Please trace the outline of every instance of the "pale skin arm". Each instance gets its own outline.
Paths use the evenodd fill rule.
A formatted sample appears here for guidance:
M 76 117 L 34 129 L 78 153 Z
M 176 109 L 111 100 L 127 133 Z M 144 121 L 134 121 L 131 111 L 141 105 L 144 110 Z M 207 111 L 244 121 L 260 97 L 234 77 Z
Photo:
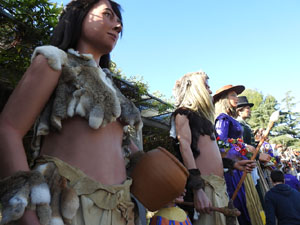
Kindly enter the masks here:
M 18 85 L 13 92 L 3 110 L 0 116 L 0 165 L 0 178 L 6 177 L 11 175 L 18 171 L 28 171 L 29 168 L 22 140 L 24 136 L 32 126 L 35 120 L 42 110 L 57 85 L 61 72 L 62 71 L 56 71 L 50 68 L 44 56 L 38 55 L 34 60 L 23 76 Z M 29 212 L 22 218 L 24 219 L 23 224 L 27 224 L 25 221 L 31 221 L 28 224 L 39 224 L 36 218 L 35 213 Z
M 178 114 L 175 119 L 176 130 L 178 141 L 179 139 L 179 144 L 181 155 L 183 159 L 183 162 L 187 169 L 197 169 L 197 168 L 193 154 L 190 146 L 192 141 L 192 137 L 188 119 L 185 115 L 182 115 Z M 194 205 L 197 211 L 201 213 L 210 213 L 211 211 L 211 206 L 212 206 L 210 201 L 203 190 L 204 189 L 200 189 L 198 190 L 194 190 Z

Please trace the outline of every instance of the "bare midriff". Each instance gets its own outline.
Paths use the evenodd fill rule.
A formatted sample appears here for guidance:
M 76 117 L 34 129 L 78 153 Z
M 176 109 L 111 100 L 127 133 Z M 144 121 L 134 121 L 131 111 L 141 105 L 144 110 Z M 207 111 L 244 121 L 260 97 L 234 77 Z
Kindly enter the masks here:
M 223 171 L 223 165 L 221 155 L 217 144 L 216 141 L 212 141 L 208 135 L 204 135 L 204 136 L 200 135 L 198 141 L 198 149 L 200 150 L 200 154 L 195 160 L 197 168 L 200 170 L 202 175 L 211 175 L 211 174 L 223 177 L 224 172 Z
M 42 146 L 41 153 L 47 155 L 56 157 L 81 170 L 87 175 L 103 184 L 109 185 L 116 184 L 121 184 L 126 178 L 126 174 L 125 163 L 123 155 L 122 147 L 123 128 L 121 124 L 117 121 L 106 125 L 104 128 L 100 128 L 96 130 L 89 127 L 87 120 L 77 116 L 77 117 L 64 120 L 62 124 L 63 129 L 59 132 L 52 132 L 44 138 Z

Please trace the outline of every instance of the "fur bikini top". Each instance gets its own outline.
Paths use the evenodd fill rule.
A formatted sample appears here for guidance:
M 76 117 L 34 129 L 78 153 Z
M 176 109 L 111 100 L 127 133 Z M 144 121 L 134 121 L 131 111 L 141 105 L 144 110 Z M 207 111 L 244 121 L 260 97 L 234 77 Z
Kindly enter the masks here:
M 211 140 L 215 140 L 215 136 L 214 125 L 199 112 L 195 112 L 187 108 L 177 108 L 171 117 L 171 126 L 170 135 L 174 140 L 174 146 L 177 158 L 182 161 L 182 159 L 179 148 L 179 142 L 177 138 L 175 124 L 175 118 L 177 114 L 184 115 L 188 118 L 191 131 L 192 138 L 191 149 L 193 153 L 194 158 L 197 158 L 199 156 L 200 152 L 197 145 L 198 144 L 198 140 L 200 135 L 209 135 Z
M 96 129 L 103 127 L 107 124 L 118 119 L 124 126 L 129 125 L 134 126 L 139 131 L 142 127 L 142 122 L 139 110 L 135 106 L 134 104 L 123 95 L 113 82 L 111 72 L 107 69 L 101 69 L 96 63 L 91 54 L 80 54 L 72 49 L 70 49 L 66 52 L 54 46 L 43 46 L 35 48 L 31 61 L 39 54 L 42 54 L 48 61 L 49 66 L 53 69 L 62 72 L 55 90 L 36 122 L 34 128 L 34 137 L 32 143 L 33 157 L 35 158 L 39 153 L 41 145 L 41 140 L 42 136 L 49 134 L 50 131 L 58 131 L 62 129 L 62 120 L 72 116 L 78 115 L 87 119 L 90 127 Z

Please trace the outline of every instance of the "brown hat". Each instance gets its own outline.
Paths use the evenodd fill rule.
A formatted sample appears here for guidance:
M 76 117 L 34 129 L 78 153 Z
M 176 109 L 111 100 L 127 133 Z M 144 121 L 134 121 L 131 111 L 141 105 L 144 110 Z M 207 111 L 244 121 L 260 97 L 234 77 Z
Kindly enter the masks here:
M 245 89 L 246 88 L 242 85 L 235 85 L 237 86 L 230 85 L 226 85 L 216 91 L 215 95 L 213 97 L 214 103 L 219 100 L 219 97 L 220 99 L 222 95 L 226 94 L 231 91 L 235 91 L 238 94 L 242 93 Z

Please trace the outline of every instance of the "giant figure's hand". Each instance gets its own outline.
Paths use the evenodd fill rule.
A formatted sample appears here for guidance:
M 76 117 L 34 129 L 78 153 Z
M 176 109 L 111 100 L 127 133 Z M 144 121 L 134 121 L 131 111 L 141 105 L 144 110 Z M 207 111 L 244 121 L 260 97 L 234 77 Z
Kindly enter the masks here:
M 271 156 L 268 154 L 264 153 L 260 153 L 259 157 L 259 161 L 264 163 L 265 162 L 269 162 L 271 160 Z
M 235 162 L 234 167 L 234 168 L 239 170 L 242 171 L 246 171 L 248 173 L 252 172 L 252 171 L 256 166 L 256 164 L 254 160 L 242 160 Z
M 203 213 L 210 214 L 212 205 L 211 202 L 207 196 L 203 189 L 197 189 L 199 190 L 194 190 L 194 206 L 195 208 L 199 213 Z

